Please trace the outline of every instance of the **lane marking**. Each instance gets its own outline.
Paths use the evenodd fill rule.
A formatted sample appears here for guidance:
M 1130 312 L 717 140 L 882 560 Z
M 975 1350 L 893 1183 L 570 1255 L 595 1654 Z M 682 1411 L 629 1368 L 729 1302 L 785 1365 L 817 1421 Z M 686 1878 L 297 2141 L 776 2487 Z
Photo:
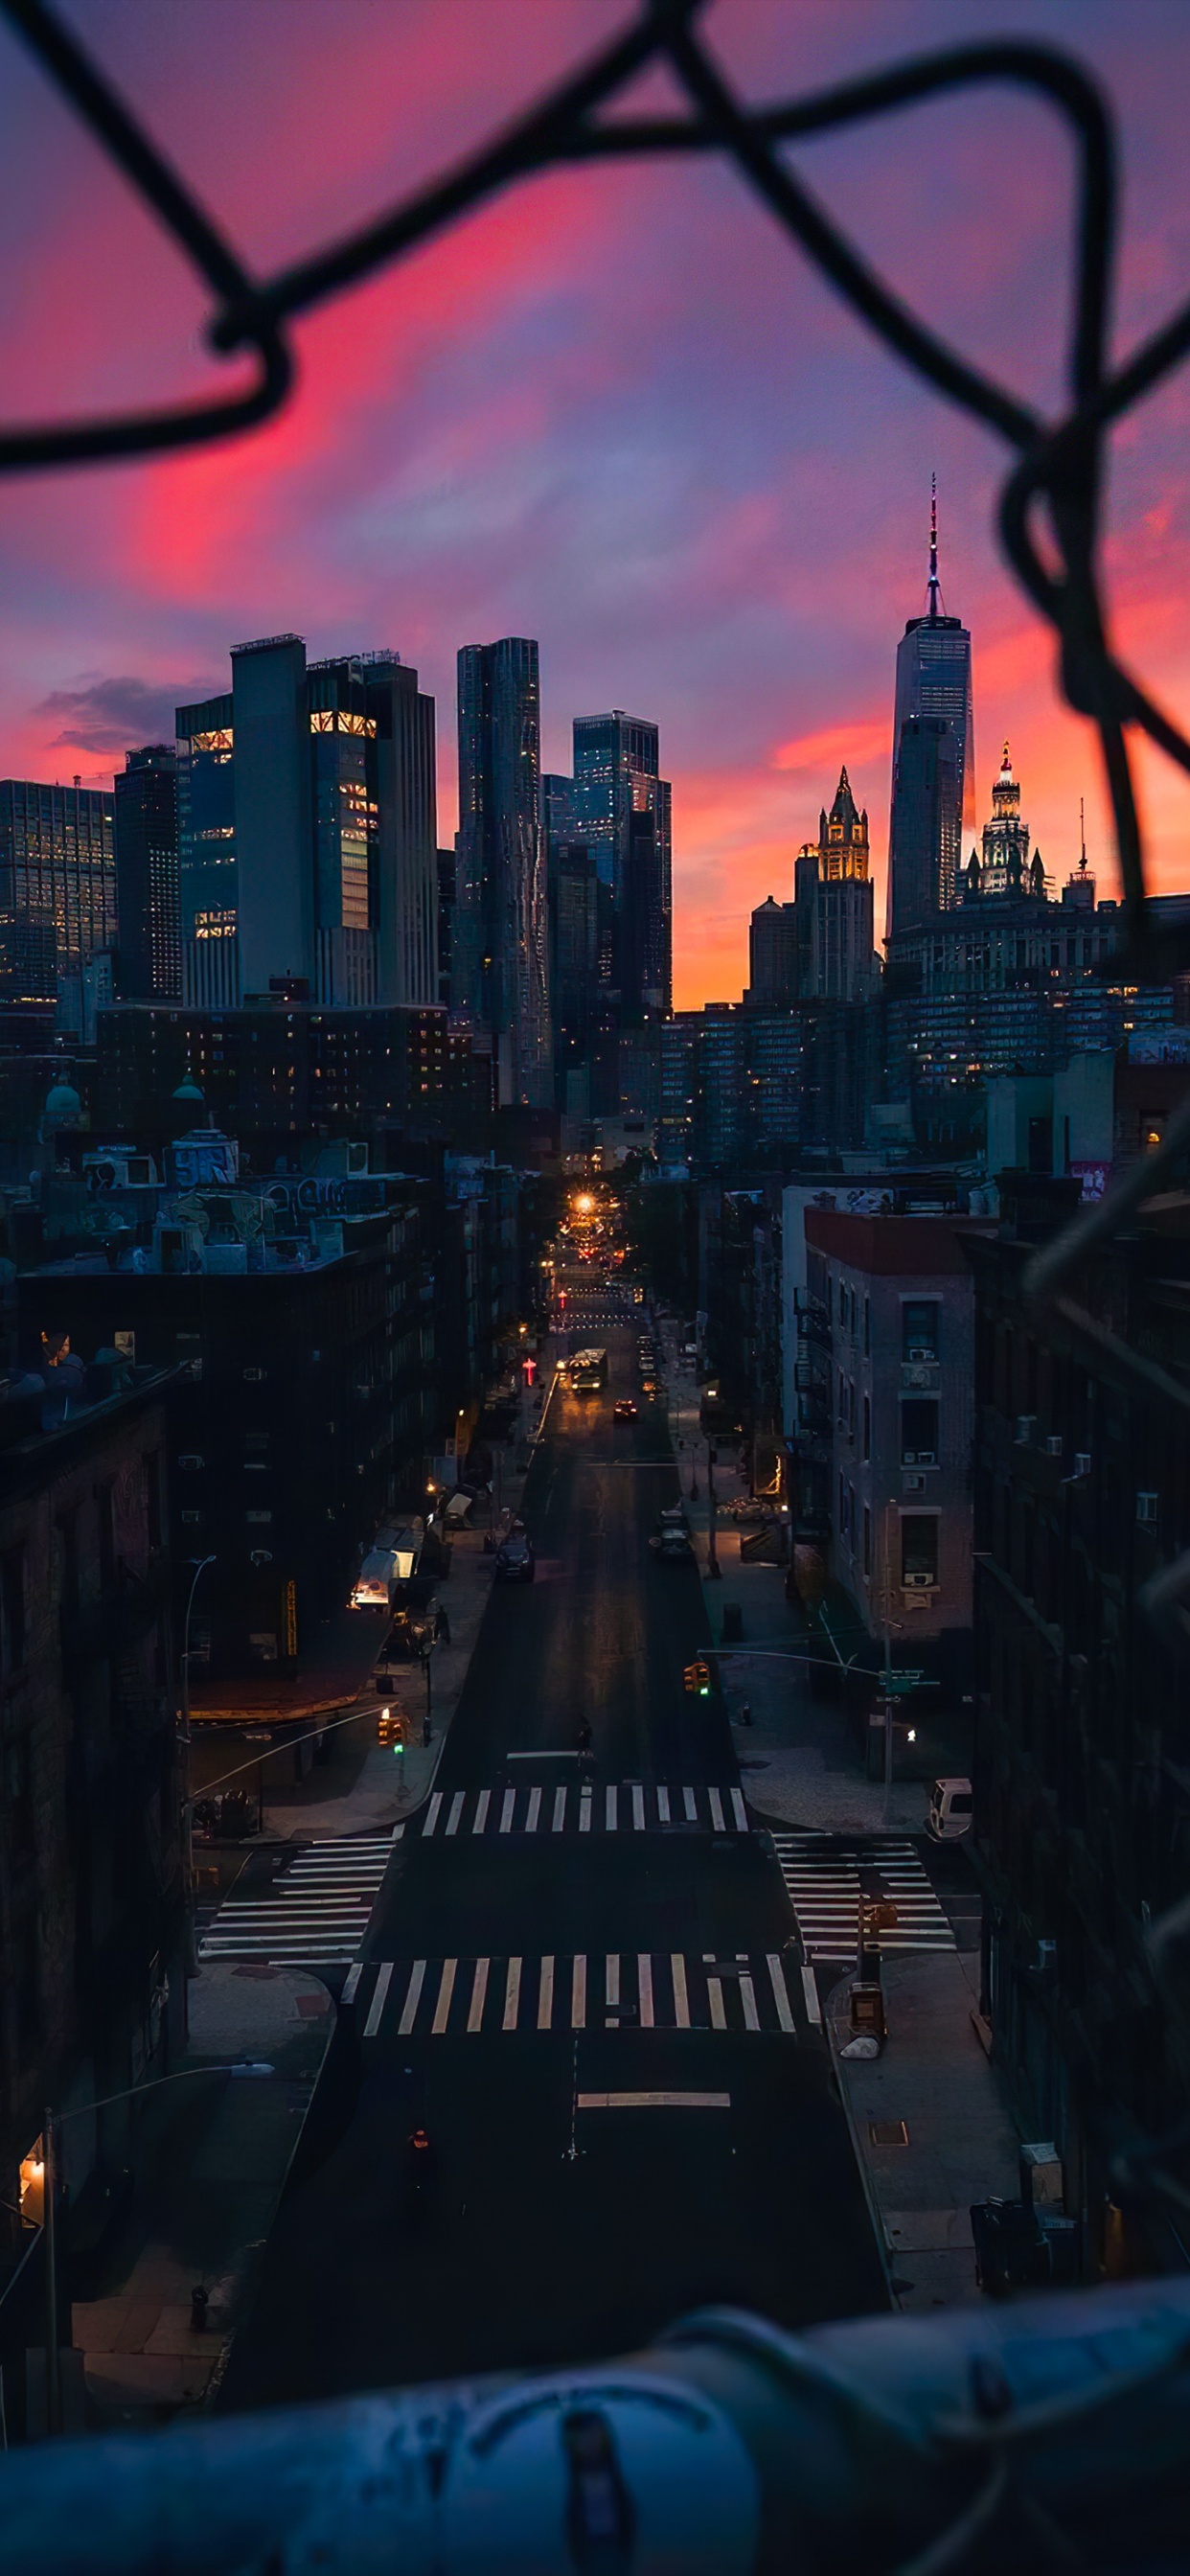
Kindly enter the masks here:
M 479 1793 L 475 1817 L 472 1829 L 473 1834 L 480 1835 L 484 1833 L 490 1804 L 490 1791 L 486 1788 Z
M 579 2110 L 628 2109 L 731 2109 L 731 2095 L 727 2092 L 579 2092 L 576 2105 Z
M 520 1956 L 508 1960 L 503 2018 L 504 2031 L 514 2030 L 517 2025 L 522 1964 Z
M 709 1804 L 713 1829 L 721 1834 L 726 1830 L 724 1814 L 719 1789 L 712 1785 L 708 1791 Z
M 359 1984 L 362 1972 L 362 1963 L 357 1961 L 349 1970 L 343 1989 L 342 2001 L 346 2006 L 352 2003 Z
M 638 1954 L 638 1983 L 640 2022 L 642 2028 L 654 2026 L 654 2005 L 651 1954 Z
M 391 1841 L 394 1843 L 403 1838 L 405 1833 L 405 1823 L 402 1821 L 397 1823 L 392 1832 Z
M 453 1796 L 445 1830 L 446 1836 L 454 1836 L 457 1832 L 464 1805 L 464 1792 L 458 1791 Z
M 489 1973 L 489 1957 L 478 1958 L 475 1964 L 471 1996 L 467 2022 L 467 2029 L 470 2034 L 481 2030 Z
M 669 1792 L 667 1786 L 660 1786 L 657 1792 L 659 1819 L 662 1823 L 667 1824 L 671 1821 L 670 1812 Z
M 808 2018 L 814 2026 L 821 2027 L 823 2016 L 816 1978 L 812 1967 L 807 1963 L 803 1963 L 801 1971 L 804 1995 Z
M 586 1986 L 587 1964 L 585 1955 L 575 1955 L 572 1972 L 572 2000 L 571 2027 L 576 2030 L 584 2029 L 586 2016 Z
M 697 1812 L 694 1789 L 687 1785 L 683 1790 L 684 1811 L 686 1820 L 690 1822 L 697 1822 Z
M 634 1830 L 641 1831 L 645 1830 L 644 1796 L 643 1787 L 634 1784 L 632 1791 L 633 1825 Z
M 605 1828 L 609 1833 L 618 1830 L 618 1802 L 616 1785 L 607 1786 L 605 1798 Z
M 684 1955 L 671 1953 L 671 1968 L 675 2008 L 676 2027 L 687 2028 L 691 2027 Z
M 415 2020 L 425 1975 L 426 1960 L 415 1960 L 413 1967 L 403 2009 L 398 2027 L 398 2035 L 407 2036 L 411 2032 Z
M 452 1957 L 443 1962 L 438 1995 L 432 2025 L 432 2034 L 441 2035 L 447 2027 L 458 1961 Z
M 525 1830 L 530 1833 L 537 1831 L 540 1813 L 542 1792 L 540 1786 L 534 1786 L 530 1794 Z
M 443 1793 L 434 1792 L 430 1799 L 425 1823 L 423 1827 L 423 1838 L 429 1838 L 435 1831 L 439 1814 L 443 1803 Z
M 767 1963 L 779 2021 L 783 2031 L 794 2034 L 795 2026 L 780 1959 L 777 1954 L 767 1954 Z
M 565 1785 L 555 1789 L 552 1828 L 555 1833 L 564 1830 L 567 1800 L 567 1791 Z
M 537 2026 L 539 2030 L 549 2030 L 552 2025 L 555 1962 L 553 1954 L 544 1954 L 541 1960 Z
M 738 1787 L 731 1790 L 731 1800 L 737 1824 L 738 1830 L 746 1833 L 749 1829 L 744 1799 Z
M 385 1960 L 379 1968 L 376 1985 L 364 2029 L 364 2037 L 374 2037 L 379 2029 L 393 1970 L 393 1963 Z
M 515 1790 L 509 1787 L 504 1794 L 499 1829 L 500 1834 L 506 1834 L 511 1831 L 515 1807 Z

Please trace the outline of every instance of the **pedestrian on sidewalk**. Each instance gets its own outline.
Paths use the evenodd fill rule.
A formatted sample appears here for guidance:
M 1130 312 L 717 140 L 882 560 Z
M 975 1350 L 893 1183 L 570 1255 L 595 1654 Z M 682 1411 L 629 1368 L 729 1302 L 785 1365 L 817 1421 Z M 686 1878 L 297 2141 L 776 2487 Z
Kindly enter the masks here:
M 750 1703 L 746 1700 L 741 1703 L 739 1714 L 739 1722 L 741 1726 L 751 1727 L 753 1721 Z
M 435 1642 L 441 1642 L 449 1646 L 451 1640 L 451 1635 L 448 1615 L 444 1607 L 440 1604 L 437 1609 L 435 1625 Z

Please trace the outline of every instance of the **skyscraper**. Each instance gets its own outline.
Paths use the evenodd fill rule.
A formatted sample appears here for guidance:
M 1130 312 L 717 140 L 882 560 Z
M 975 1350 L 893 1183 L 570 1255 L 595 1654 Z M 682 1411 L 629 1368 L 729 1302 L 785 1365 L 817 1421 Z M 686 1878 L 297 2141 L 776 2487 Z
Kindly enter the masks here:
M 615 710 L 574 720 L 574 831 L 592 854 L 600 882 L 610 896 L 611 954 L 607 964 L 607 1025 L 633 1027 L 670 1009 L 672 990 L 672 868 L 670 783 L 659 776 L 658 727 Z
M 857 809 L 845 765 L 830 810 L 821 809 L 819 841 L 802 845 L 795 864 L 794 934 L 797 988 L 800 998 L 854 1002 L 868 998 L 878 977 L 873 942 L 873 889 L 869 874 L 868 814 Z
M 547 892 L 541 805 L 539 668 L 536 640 L 514 637 L 459 649 L 458 660 L 459 808 L 456 1005 L 493 1034 L 500 1102 L 547 1107 L 553 1098 L 548 977 Z
M 974 735 L 970 633 L 957 617 L 947 616 L 941 608 L 935 483 L 932 495 L 926 614 L 909 620 L 897 653 L 887 911 L 888 936 L 919 925 L 930 913 L 952 905 L 964 828 L 974 823 Z M 902 753 L 906 725 L 921 722 L 949 727 L 954 752 L 932 756 L 937 774 L 936 794 L 924 796 L 920 746 L 912 751 L 907 779 L 902 780 Z M 932 837 L 922 836 L 928 815 Z
M 185 996 L 193 1004 L 227 1008 L 279 978 L 299 978 L 325 1007 L 428 1003 L 438 1000 L 434 701 L 418 691 L 417 673 L 390 651 L 338 657 L 307 665 L 301 638 L 285 635 L 234 648 L 232 692 L 177 712 L 180 882 Z
M 117 935 L 117 897 L 111 793 L 83 788 L 77 778 L 71 786 L 12 780 L 0 781 L 0 930 L 19 985 L 48 984 L 48 991 L 14 994 L 13 999 L 50 1001 L 56 996 L 60 1024 L 77 1033 L 81 1028 L 82 970 L 91 957 L 114 947 Z M 49 974 L 52 930 L 54 971 Z
M 114 795 L 114 833 L 119 932 L 118 983 L 121 998 L 154 1001 L 177 1000 L 181 991 L 181 952 L 179 918 L 177 759 L 175 746 L 158 744 L 127 753 L 124 772 L 116 777 Z

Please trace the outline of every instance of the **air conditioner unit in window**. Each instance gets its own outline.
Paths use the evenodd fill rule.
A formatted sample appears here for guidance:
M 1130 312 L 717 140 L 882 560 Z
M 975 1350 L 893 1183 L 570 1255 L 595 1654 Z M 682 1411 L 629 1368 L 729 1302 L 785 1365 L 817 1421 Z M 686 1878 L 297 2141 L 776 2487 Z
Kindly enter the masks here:
M 907 1473 L 904 1478 L 904 1491 L 912 1493 L 923 1493 L 926 1489 L 926 1478 L 920 1473 Z
M 1016 1420 L 1014 1438 L 1016 1445 L 1030 1445 L 1036 1437 L 1037 1417 L 1033 1415 L 1020 1415 Z
M 1046 1454 L 1052 1458 L 1060 1458 L 1063 1454 L 1064 1443 L 1061 1435 L 1048 1435 L 1046 1441 Z
M 918 1345 L 909 1347 L 908 1356 L 909 1362 L 926 1363 L 932 1363 L 937 1356 L 932 1346 Z
M 918 1455 L 916 1451 L 911 1451 L 905 1450 L 903 1453 L 902 1464 L 907 1466 L 916 1465 L 918 1462 Z
M 187 1471 L 193 1471 L 202 1469 L 204 1465 L 204 1458 L 199 1453 L 186 1453 L 179 1456 L 178 1463 L 179 1469 Z
M 1073 1464 L 1073 1473 L 1076 1478 L 1085 1478 L 1090 1477 L 1092 1462 L 1091 1453 L 1075 1453 Z
M 937 1464 L 936 1453 L 920 1451 L 917 1454 L 917 1463 L 921 1466 L 933 1466 Z
M 1136 1517 L 1139 1524 L 1151 1525 L 1156 1523 L 1158 1511 L 1158 1494 L 1153 1491 L 1138 1491 L 1136 1498 Z
M 936 1578 L 928 1572 L 905 1573 L 903 1580 L 905 1590 L 917 1590 L 934 1588 Z

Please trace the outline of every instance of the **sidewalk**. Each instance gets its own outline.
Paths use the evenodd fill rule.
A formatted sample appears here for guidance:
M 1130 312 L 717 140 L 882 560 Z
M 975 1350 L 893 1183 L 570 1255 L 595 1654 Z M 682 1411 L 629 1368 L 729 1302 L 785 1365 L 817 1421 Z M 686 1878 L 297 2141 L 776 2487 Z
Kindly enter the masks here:
M 246 2059 L 270 2066 L 268 2075 L 168 2082 L 146 2097 L 135 2136 L 136 2180 L 132 2203 L 99 2267 L 100 2296 L 72 2305 L 72 2342 L 83 2353 L 89 2429 L 145 2428 L 202 2408 L 214 2391 L 282 2192 L 335 2024 L 331 1998 L 319 1979 L 304 1971 L 242 1963 L 207 1966 L 190 1987 L 190 2038 L 180 2061 L 170 2072 Z M 191 2324 L 191 2293 L 198 2284 L 209 2292 L 206 2328 L 199 2333 Z
M 1018 2194 L 1018 2137 L 1000 2077 L 985 2052 L 971 2015 L 978 2005 L 978 1962 L 974 1953 L 918 1954 L 884 1959 L 882 1975 L 889 2035 L 883 2053 L 876 2059 L 847 2060 L 838 2053 L 850 2038 L 847 1977 L 830 1995 L 826 2018 L 834 2066 L 872 2217 L 888 2270 L 893 2304 L 904 2311 L 927 2311 L 977 2297 L 969 2206 L 994 2195 L 1012 2198 Z
M 827 1832 L 921 1833 L 928 1805 L 929 1782 L 896 1779 L 888 1790 L 868 1778 L 840 1697 L 819 1695 L 809 1685 L 810 1664 L 797 1660 L 810 1641 L 803 1613 L 785 1597 L 785 1568 L 741 1561 L 741 1529 L 723 1516 L 723 1507 L 749 1490 L 736 1462 L 735 1444 L 721 1440 L 715 1474 L 717 1506 L 716 1549 L 722 1580 L 707 1580 L 706 1598 L 715 1643 L 721 1638 L 724 1604 L 740 1606 L 745 1651 L 719 1653 L 718 1668 L 749 1804 L 760 1821 Z M 693 1379 L 675 1366 L 673 1326 L 660 1328 L 664 1378 L 682 1493 L 704 1575 L 707 1563 L 706 1441 L 698 1431 L 699 1391 Z M 751 1709 L 751 1726 L 739 1724 L 739 1712 L 746 1703 Z M 693 1470 L 698 1499 L 689 1496 Z
M 452 1533 L 450 1571 L 438 1589 L 450 1626 L 450 1641 L 437 1644 L 431 1662 L 432 1741 L 428 1748 L 420 1744 L 427 1689 L 421 1667 L 413 1661 L 380 1699 L 367 1680 L 360 1687 L 358 1714 L 337 1726 L 326 1742 L 328 1759 L 299 1782 L 264 1779 L 264 1841 L 304 1841 L 385 1832 L 423 1802 L 432 1786 L 445 1739 L 469 1670 L 493 1579 L 494 1555 L 484 1549 L 484 1526 Z M 518 1462 L 527 1456 L 538 1409 L 534 1394 L 524 1394 L 516 1434 L 502 1457 L 501 1491 L 506 1510 L 517 1512 L 528 1472 Z M 378 1711 L 383 1704 L 406 1711 L 410 1741 L 400 1755 L 377 1741 Z M 369 1620 L 368 1672 L 386 1632 L 385 1620 L 356 1612 L 359 1623 Z

